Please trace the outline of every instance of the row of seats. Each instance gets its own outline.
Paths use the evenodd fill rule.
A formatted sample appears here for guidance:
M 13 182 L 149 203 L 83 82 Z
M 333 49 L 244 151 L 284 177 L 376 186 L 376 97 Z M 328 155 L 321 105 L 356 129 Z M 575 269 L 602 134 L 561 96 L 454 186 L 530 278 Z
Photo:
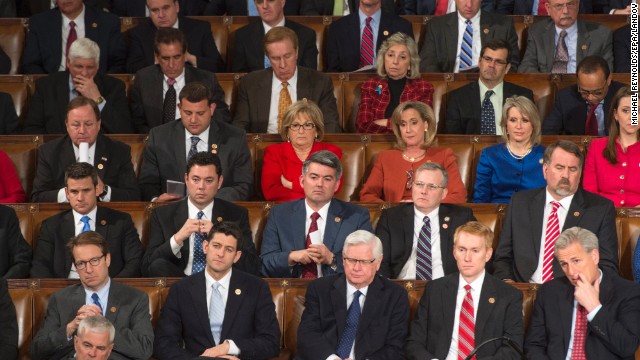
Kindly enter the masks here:
M 10 74 L 20 74 L 23 50 L 25 39 L 25 32 L 28 25 L 28 18 L 16 18 L 12 19 L 0 19 L 0 46 L 12 60 L 12 66 Z M 193 17 L 210 23 L 213 37 L 223 59 L 229 64 L 233 53 L 234 34 L 237 29 L 258 18 L 243 16 L 237 17 L 219 16 Z M 318 61 L 318 70 L 324 70 L 324 41 L 328 28 L 332 22 L 340 18 L 328 16 L 293 16 L 287 18 L 305 25 L 316 31 L 316 45 L 319 50 Z M 542 16 L 528 16 L 512 16 L 518 37 L 518 43 L 522 58 L 527 42 L 527 29 L 531 24 L 546 18 Z M 580 19 L 597 22 L 615 30 L 627 24 L 627 15 L 590 14 L 588 15 L 580 15 Z M 412 23 L 413 30 L 418 46 L 421 46 L 421 40 L 427 23 L 433 16 L 414 16 L 402 16 Z M 122 17 L 121 22 L 121 30 L 124 32 L 142 22 L 146 18 L 138 18 Z
M 619 247 L 619 267 L 621 276 L 628 279 L 633 279 L 632 264 L 633 253 L 640 230 L 640 208 L 617 208 L 616 225 Z M 68 204 L 46 203 L 35 203 L 31 204 L 11 204 L 18 216 L 22 233 L 28 243 L 35 249 L 39 238 L 41 225 L 44 220 L 68 208 Z M 152 212 L 158 205 L 153 203 L 141 202 L 132 202 L 130 203 L 100 203 L 100 206 L 104 206 L 119 210 L 130 214 L 143 244 L 145 248 L 149 242 L 150 232 L 150 225 Z M 464 204 L 471 208 L 476 218 L 495 232 L 493 248 L 497 247 L 506 214 L 507 205 L 491 204 Z M 249 215 L 249 222 L 254 242 L 259 253 L 261 248 L 262 236 L 271 208 L 276 203 L 270 202 L 238 202 L 237 204 L 248 209 Z M 356 203 L 368 209 L 373 227 L 375 228 L 383 210 L 391 206 L 399 205 L 394 203 Z

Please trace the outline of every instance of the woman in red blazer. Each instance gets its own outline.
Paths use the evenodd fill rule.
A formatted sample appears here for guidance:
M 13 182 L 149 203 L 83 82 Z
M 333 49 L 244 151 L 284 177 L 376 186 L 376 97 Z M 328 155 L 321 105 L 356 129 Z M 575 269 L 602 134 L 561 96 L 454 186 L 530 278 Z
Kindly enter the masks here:
M 371 133 L 392 134 L 390 118 L 395 108 L 401 103 L 412 100 L 423 102 L 432 106 L 433 85 L 427 81 L 420 78 L 419 66 L 420 58 L 415 41 L 408 35 L 401 33 L 395 33 L 382 43 L 377 55 L 376 62 L 377 73 L 379 76 L 366 81 L 360 86 L 361 93 L 356 122 L 357 131 L 361 133 Z
M 264 198 L 269 201 L 288 201 L 303 198 L 305 195 L 300 183 L 303 163 L 311 154 L 321 150 L 329 150 L 341 158 L 342 150 L 334 145 L 321 142 L 324 134 L 324 125 L 322 112 L 316 104 L 311 101 L 305 99 L 293 103 L 284 114 L 280 134 L 285 142 L 265 147 L 261 182 Z

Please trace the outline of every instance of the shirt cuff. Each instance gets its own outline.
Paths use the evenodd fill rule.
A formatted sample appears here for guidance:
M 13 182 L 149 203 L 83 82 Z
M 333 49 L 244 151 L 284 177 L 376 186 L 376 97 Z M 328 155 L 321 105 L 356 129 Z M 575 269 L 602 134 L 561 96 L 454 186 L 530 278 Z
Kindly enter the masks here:
M 602 307 L 602 304 L 601 304 L 598 306 L 588 314 L 587 315 L 587 319 L 590 323 L 593 319 L 597 314 Z
M 340 357 L 335 354 L 333 354 L 329 356 L 326 360 L 341 360 Z
M 105 98 L 105 100 L 103 102 L 98 105 L 99 111 L 102 112 L 107 102 Z
M 172 236 L 170 239 L 170 246 L 172 251 L 177 258 L 181 258 L 181 254 L 180 251 L 182 247 L 182 245 L 177 244 L 176 239 L 175 241 L 175 236 Z
M 240 355 L 241 351 L 240 350 L 234 342 L 233 340 L 228 339 L 224 340 L 227 341 L 229 345 L 229 348 L 228 355 L 232 355 L 236 356 Z
M 112 188 L 113 187 L 109 186 L 107 192 L 104 196 L 99 199 L 104 202 L 110 202 L 111 198 Z
M 57 202 L 60 203 L 64 203 L 68 202 L 65 191 L 65 188 L 61 188 L 58 193 L 57 196 Z

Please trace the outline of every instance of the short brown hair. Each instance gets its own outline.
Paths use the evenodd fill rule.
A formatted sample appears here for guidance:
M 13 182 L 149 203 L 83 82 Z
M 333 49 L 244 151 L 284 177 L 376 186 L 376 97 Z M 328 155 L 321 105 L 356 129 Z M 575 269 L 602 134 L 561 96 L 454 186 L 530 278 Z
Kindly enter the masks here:
M 280 130 L 280 134 L 283 140 L 286 141 L 291 123 L 301 114 L 307 115 L 307 116 L 315 126 L 317 135 L 316 140 L 321 141 L 324 134 L 324 127 L 323 114 L 319 107 L 312 101 L 305 99 L 297 101 L 290 105 L 283 115 L 282 126 Z
M 90 164 L 82 162 L 76 162 L 78 163 L 73 163 L 68 166 L 65 171 L 65 186 L 69 185 L 68 184 L 68 179 L 80 180 L 85 178 L 90 177 L 94 186 L 98 186 L 98 175 L 96 169 Z
M 212 102 L 212 90 L 205 84 L 202 82 L 196 81 L 187 83 L 182 89 L 179 94 L 179 100 L 180 102 L 184 99 L 192 103 L 196 103 L 206 99 L 209 106 Z
M 472 235 L 483 237 L 485 241 L 485 246 L 487 249 L 492 248 L 493 244 L 494 232 L 487 226 L 480 222 L 476 221 L 471 221 L 462 225 L 457 228 L 454 234 L 454 245 L 456 244 L 462 232 Z
M 161 44 L 166 45 L 170 45 L 174 43 L 180 44 L 182 49 L 182 54 L 185 54 L 187 51 L 187 45 L 184 34 L 181 30 L 173 28 L 166 27 L 162 27 L 157 29 L 154 40 L 154 50 L 155 54 L 159 54 L 159 47 Z
M 65 122 L 68 120 L 68 116 L 69 112 L 75 109 L 86 106 L 90 106 L 95 114 L 97 121 L 100 121 L 100 111 L 97 105 L 93 100 L 86 97 L 80 95 L 71 100 L 68 104 L 66 111 Z
M 412 109 L 416 110 L 419 114 L 422 120 L 427 123 L 427 129 L 424 136 L 424 142 L 420 148 L 424 149 L 428 148 L 432 143 L 436 134 L 436 121 L 434 112 L 430 106 L 420 101 L 408 101 L 398 105 L 394 111 L 391 118 L 391 126 L 396 139 L 395 146 L 403 151 L 406 147 L 406 143 L 402 139 L 400 127 L 400 124 L 402 113 L 407 110 Z
M 68 241 L 66 246 L 73 260 L 76 261 L 73 257 L 73 249 L 77 246 L 90 245 L 94 245 L 100 248 L 103 256 L 109 254 L 108 245 L 104 237 L 100 234 L 94 231 L 85 231 L 72 238 Z
M 282 26 L 277 26 L 279 27 L 274 27 L 266 33 L 263 39 L 263 44 L 265 53 L 268 56 L 267 46 L 273 43 L 279 42 L 287 39 L 291 41 L 293 46 L 294 50 L 298 50 L 298 37 L 294 31 L 286 27 Z
M 572 141 L 564 140 L 560 140 L 549 145 L 545 150 L 543 156 L 543 160 L 545 164 L 550 165 L 551 157 L 556 148 L 560 148 L 567 152 L 571 153 L 579 159 L 579 166 L 581 171 L 584 160 L 584 155 L 579 146 Z
M 207 236 L 206 240 L 207 242 L 211 241 L 213 237 L 216 233 L 220 233 L 225 235 L 234 237 L 237 241 L 236 247 L 236 251 L 242 251 L 244 239 L 242 230 L 236 222 L 230 221 L 222 221 L 217 223 L 214 223 Z

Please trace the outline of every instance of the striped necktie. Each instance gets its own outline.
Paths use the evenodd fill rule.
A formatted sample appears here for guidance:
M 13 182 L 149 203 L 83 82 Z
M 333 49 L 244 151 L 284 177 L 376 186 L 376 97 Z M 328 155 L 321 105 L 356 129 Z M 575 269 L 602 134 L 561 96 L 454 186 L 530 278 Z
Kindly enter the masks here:
M 471 20 L 467 19 L 466 22 L 466 26 L 461 45 L 460 54 L 459 56 L 460 60 L 459 69 L 464 70 L 472 66 L 473 52 L 472 54 L 473 42 L 473 31 L 472 24 Z
M 463 360 L 471 353 L 475 346 L 475 320 L 473 300 L 470 290 L 471 290 L 471 286 L 467 284 L 464 287 L 466 294 L 463 300 L 459 317 L 458 344 L 458 360 Z
M 431 231 L 430 220 L 428 216 L 423 217 L 423 223 L 418 239 L 416 258 L 416 280 L 432 280 L 432 264 Z
M 373 65 L 374 53 L 373 32 L 371 24 L 372 17 L 367 17 L 365 26 L 363 30 L 361 42 L 361 48 L 359 68 L 361 68 L 369 65 Z
M 546 230 L 544 248 L 543 257 L 543 261 L 542 282 L 544 283 L 553 279 L 554 278 L 553 271 L 554 249 L 555 243 L 560 234 L 559 227 L 559 220 L 557 215 L 557 211 L 560 205 L 560 202 L 553 201 L 552 204 L 553 207 L 549 216 Z

